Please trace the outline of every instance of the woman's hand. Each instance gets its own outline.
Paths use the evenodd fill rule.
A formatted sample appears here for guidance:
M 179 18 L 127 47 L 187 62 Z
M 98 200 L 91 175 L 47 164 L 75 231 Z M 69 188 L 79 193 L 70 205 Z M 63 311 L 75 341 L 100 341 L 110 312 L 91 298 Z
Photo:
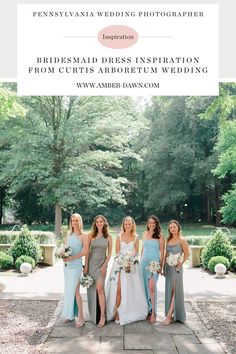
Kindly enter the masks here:
M 177 268 L 180 269 L 182 267 L 183 263 L 182 259 L 181 261 L 180 259 L 177 264 Z
M 69 262 L 71 262 L 73 260 L 72 256 L 67 257 L 63 258 L 64 263 Z
M 83 274 L 87 274 L 88 272 L 88 267 L 86 265 L 83 270 Z
M 100 272 L 103 278 L 104 277 L 105 279 L 107 271 L 107 267 L 104 265 L 103 265 L 100 270 Z

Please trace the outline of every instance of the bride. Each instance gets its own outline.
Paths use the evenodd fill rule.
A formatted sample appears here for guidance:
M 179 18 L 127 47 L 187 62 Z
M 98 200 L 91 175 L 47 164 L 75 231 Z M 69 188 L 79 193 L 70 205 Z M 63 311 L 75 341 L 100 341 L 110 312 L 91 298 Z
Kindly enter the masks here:
M 122 221 L 121 232 L 117 238 L 116 243 L 116 256 L 109 275 L 107 278 L 106 289 L 106 306 L 107 320 L 110 321 L 115 319 L 115 323 L 123 325 L 132 322 L 146 319 L 148 311 L 148 307 L 146 299 L 141 269 L 139 264 L 133 264 L 125 270 L 120 270 L 119 259 L 119 255 L 131 255 L 133 256 L 138 255 L 139 241 L 136 232 L 136 224 L 132 217 L 128 216 Z

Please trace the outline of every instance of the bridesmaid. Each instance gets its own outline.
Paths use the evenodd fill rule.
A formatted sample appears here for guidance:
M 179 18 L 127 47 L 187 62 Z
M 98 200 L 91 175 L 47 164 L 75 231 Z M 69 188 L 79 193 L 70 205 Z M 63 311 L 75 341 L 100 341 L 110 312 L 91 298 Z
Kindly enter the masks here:
M 88 248 L 87 238 L 85 234 L 83 234 L 83 224 L 81 216 L 76 213 L 71 215 L 69 223 L 69 232 L 67 237 L 65 241 L 65 245 L 70 247 L 72 252 L 70 256 L 62 260 L 66 262 L 64 268 L 64 301 L 62 313 L 62 317 L 65 318 L 65 323 L 74 320 L 75 316 L 79 316 L 78 317 L 75 324 L 76 327 L 82 327 L 85 323 L 83 312 L 82 301 L 81 296 L 79 292 L 80 286 L 80 279 L 82 271 L 82 257 L 86 255 Z
M 166 319 L 161 323 L 165 325 L 169 325 L 173 320 L 176 321 L 185 322 L 186 316 L 184 302 L 183 277 L 183 264 L 187 259 L 189 255 L 188 242 L 180 235 L 181 228 L 180 224 L 175 220 L 171 220 L 168 224 L 168 231 L 169 235 L 167 239 L 165 261 L 169 254 L 180 254 L 183 256 L 182 260 L 180 259 L 177 266 L 170 266 L 166 261 L 165 266 L 165 278 L 166 276 L 165 285 L 165 313 Z
M 94 218 L 92 226 L 92 230 L 89 235 L 89 245 L 90 251 L 86 257 L 84 273 L 88 273 L 95 281 L 95 285 L 94 285 L 87 289 L 88 307 L 91 321 L 101 327 L 105 326 L 105 298 L 104 283 L 106 275 L 107 270 L 107 266 L 111 256 L 112 250 L 112 239 L 108 232 L 108 223 L 106 219 L 103 215 L 99 215 Z
M 143 273 L 145 289 L 146 296 L 148 304 L 149 315 L 148 316 L 151 324 L 156 323 L 157 305 L 157 289 L 156 287 L 159 275 L 158 273 L 161 273 L 164 255 L 164 238 L 163 238 L 159 220 L 156 216 L 152 215 L 147 218 L 147 228 L 143 235 L 143 246 L 142 251 L 141 262 Z M 160 263 L 160 271 L 156 274 L 152 274 L 147 268 L 150 261 L 155 261 Z

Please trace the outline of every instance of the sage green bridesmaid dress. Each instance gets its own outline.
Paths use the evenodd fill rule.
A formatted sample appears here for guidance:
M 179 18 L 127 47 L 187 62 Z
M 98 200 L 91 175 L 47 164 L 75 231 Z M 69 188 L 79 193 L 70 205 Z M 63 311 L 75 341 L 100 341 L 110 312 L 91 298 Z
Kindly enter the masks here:
M 97 282 L 101 279 L 104 286 L 105 278 L 102 277 L 100 271 L 101 267 L 104 263 L 106 259 L 107 254 L 108 240 L 102 236 L 95 239 L 91 241 L 90 251 L 88 265 L 88 274 L 94 278 L 95 282 L 91 287 L 87 289 L 88 309 L 89 311 L 90 319 L 93 323 L 98 324 L 100 320 L 100 309 L 97 292 L 96 287 Z
M 174 299 L 174 321 L 186 322 L 186 315 L 184 301 L 183 276 L 183 267 L 182 265 L 178 273 L 175 266 L 169 266 L 166 262 L 165 267 L 165 271 L 166 275 L 165 282 L 165 316 L 167 316 L 170 307 L 171 301 L 171 295 L 173 286 L 175 286 Z M 183 253 L 183 251 L 180 243 L 172 245 L 167 245 L 166 247 L 167 255 L 170 253 L 174 254 Z

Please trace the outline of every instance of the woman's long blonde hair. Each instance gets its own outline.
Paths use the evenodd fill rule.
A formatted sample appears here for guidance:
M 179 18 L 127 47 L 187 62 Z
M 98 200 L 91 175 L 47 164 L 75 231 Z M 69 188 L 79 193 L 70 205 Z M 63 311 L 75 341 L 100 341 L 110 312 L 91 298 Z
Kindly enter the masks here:
M 125 232 L 126 231 L 124 225 L 125 221 L 127 220 L 131 221 L 132 225 L 131 233 L 133 237 L 136 237 L 137 236 L 136 231 L 136 224 L 134 220 L 131 216 L 128 216 L 124 217 L 124 218 L 121 225 L 121 234 Z
M 79 221 L 79 233 L 81 234 L 83 231 L 83 223 L 81 215 L 77 213 L 75 213 L 70 216 L 69 225 L 69 235 L 71 235 L 74 231 L 73 227 L 72 226 L 72 218 L 74 217 L 78 219 Z

